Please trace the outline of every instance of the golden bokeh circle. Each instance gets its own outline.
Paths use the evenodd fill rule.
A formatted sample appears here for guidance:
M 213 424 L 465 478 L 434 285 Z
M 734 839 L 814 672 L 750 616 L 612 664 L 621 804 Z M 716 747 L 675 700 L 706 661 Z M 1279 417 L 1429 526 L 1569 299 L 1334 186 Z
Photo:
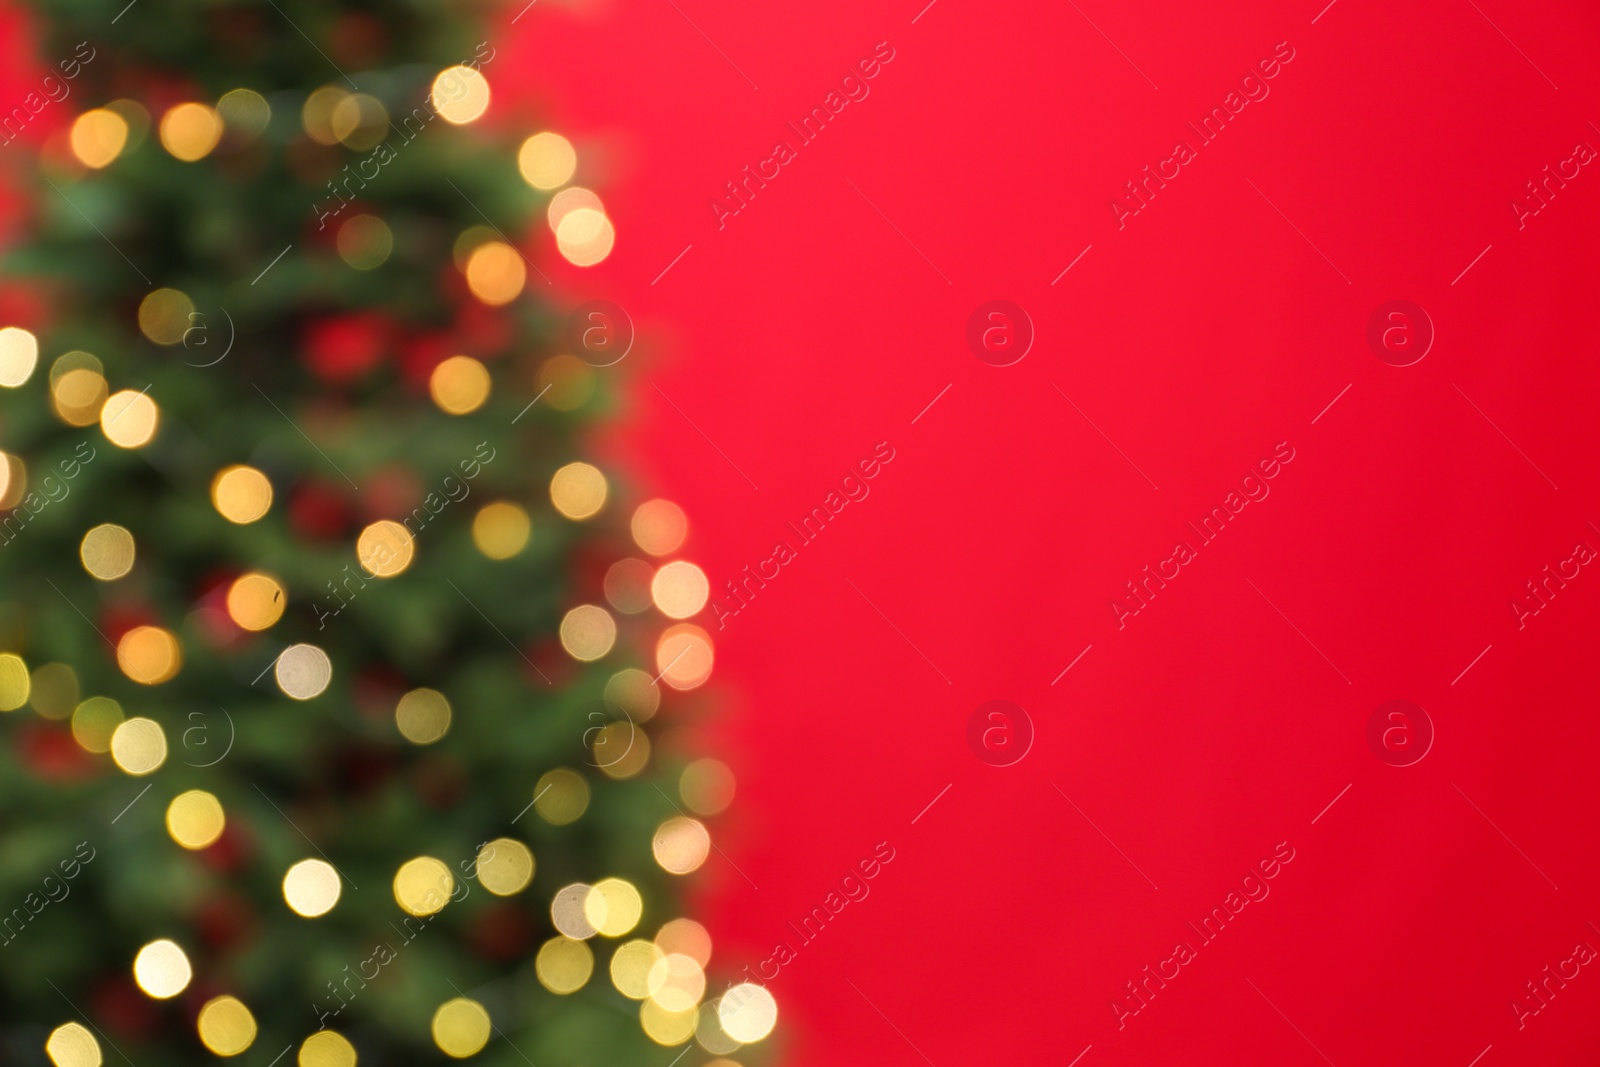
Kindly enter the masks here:
M 677 560 L 662 566 L 653 577 L 651 591 L 653 603 L 668 618 L 681 619 L 692 617 L 705 607 L 710 595 L 709 581 L 701 568 L 689 561 Z
M 154 772 L 165 762 L 168 752 L 166 737 L 160 725 L 152 719 L 137 716 L 118 725 L 111 736 L 110 749 L 113 760 L 120 769 L 133 776 L 143 776 Z
M 518 505 L 507 501 L 497 501 L 487 504 L 475 514 L 472 526 L 472 536 L 477 549 L 490 559 L 505 560 L 519 554 L 527 544 L 531 530 L 531 520 L 527 511 Z
M 108 523 L 91 528 L 80 541 L 80 559 L 86 571 L 95 578 L 104 581 L 111 581 L 125 576 L 131 569 L 135 561 L 136 550 L 133 536 L 125 527 Z
M 560 641 L 567 653 L 579 661 L 590 662 L 605 656 L 614 645 L 617 634 L 616 623 L 608 611 L 596 605 L 580 605 L 567 612 L 560 625 Z
M 475 867 L 480 883 L 491 893 L 498 896 L 510 896 L 522 891 L 530 884 L 536 869 L 535 857 L 529 848 L 521 842 L 510 838 L 498 838 L 485 844 L 478 854 Z
M 430 93 L 430 101 L 435 112 L 451 124 L 467 124 L 479 118 L 489 106 L 491 94 L 489 84 L 482 74 L 472 67 L 457 65 L 445 69 L 434 78 Z
M 661 1007 L 672 1012 L 679 1012 L 697 1007 L 704 994 L 706 981 L 704 971 L 695 959 L 685 955 L 673 953 L 665 954 L 653 964 L 648 980 L 651 990 L 650 997 Z
M 364 528 L 357 540 L 357 556 L 362 568 L 374 576 L 383 578 L 392 577 L 405 571 L 412 561 L 415 551 L 414 536 L 403 524 L 390 520 L 379 520 Z
M 605 920 L 607 904 L 605 898 L 595 893 L 593 887 L 583 883 L 574 883 L 563 887 L 553 897 L 550 910 L 553 925 L 562 934 L 569 938 L 583 940 L 595 936 L 599 931 L 598 923 Z
M 270 508 L 273 498 L 272 484 L 261 471 L 247 465 L 233 465 L 220 470 L 211 484 L 211 497 L 214 508 L 226 519 L 234 524 L 248 524 L 262 517 Z
M 546 191 L 557 188 L 570 180 L 575 170 L 577 161 L 576 153 L 570 141 L 558 133 L 547 131 L 533 135 L 524 141 L 518 153 L 518 166 L 523 179 L 533 188 Z
M 160 939 L 146 944 L 138 951 L 133 964 L 134 979 L 142 992 L 155 999 L 168 999 L 180 993 L 188 986 L 193 974 L 189 960 L 181 948 L 170 939 Z
M 241 576 L 231 584 L 226 599 L 227 613 L 235 624 L 248 631 L 257 632 L 270 628 L 281 618 L 286 607 L 285 590 L 276 578 L 260 572 L 253 572 Z
M 123 390 L 109 396 L 100 410 L 100 424 L 103 433 L 111 444 L 124 449 L 136 449 L 146 444 L 155 436 L 159 423 L 159 408 L 146 394 L 131 390 Z
M 677 816 L 667 820 L 658 827 L 652 839 L 652 850 L 657 863 L 667 872 L 677 875 L 685 875 L 699 868 L 707 858 L 711 845 L 709 833 L 701 822 L 690 817 Z
M 23 385 L 31 376 L 38 362 L 38 343 L 34 333 L 19 327 L 9 326 L 0 329 L 0 385 L 13 388 Z
M 93 425 L 99 421 L 101 411 L 109 395 L 108 383 L 99 370 L 86 367 L 63 369 L 61 376 L 52 378 L 51 400 L 54 411 L 68 426 L 81 427 Z M 57 360 L 51 372 L 63 361 Z
M 719 1014 L 720 998 L 716 998 L 709 1002 L 704 1002 L 699 1005 L 699 1017 L 695 1035 L 697 1043 L 708 1052 L 718 1055 L 725 1055 L 738 1050 L 742 1046 L 722 1030 Z M 733 1062 L 725 1059 L 711 1062 L 704 1067 L 727 1067 Z
M 27 467 L 20 458 L 8 453 L 0 452 L 0 510 L 13 508 L 20 504 L 26 492 L 27 486 Z
M 70 727 L 76 742 L 88 752 L 99 754 L 109 752 L 113 732 L 124 720 L 124 713 L 120 705 L 111 698 L 96 696 L 82 701 L 73 712 Z
M 423 856 L 406 861 L 398 870 L 393 883 L 393 890 L 396 901 L 408 914 L 421 917 L 437 913 L 448 903 L 455 886 L 455 881 L 450 868 L 436 858 Z
M 118 665 L 124 674 L 135 682 L 146 685 L 154 685 L 166 682 L 178 673 L 182 665 L 181 647 L 175 635 L 161 627 L 146 625 L 132 628 L 123 635 L 117 646 Z
M 219 141 L 223 131 L 222 120 L 211 106 L 194 102 L 185 102 L 170 108 L 162 117 L 159 128 L 159 138 L 164 148 L 179 161 L 195 162 L 209 154 Z
M 330 84 L 321 87 L 309 93 L 301 109 L 301 124 L 308 137 L 317 143 L 330 146 L 340 143 L 333 126 L 332 118 L 336 109 L 350 94 L 340 86 Z
M 648 735 L 629 721 L 611 723 L 592 732 L 593 738 L 591 745 L 595 766 L 610 778 L 621 780 L 631 778 L 643 771 L 649 764 L 651 747 Z
M 217 110 L 227 132 L 242 140 L 252 139 L 265 130 L 271 119 L 271 108 L 266 99 L 259 93 L 247 88 L 237 88 L 224 93 L 217 103 Z
M 289 646 L 279 656 L 274 665 L 275 680 L 281 691 L 293 699 L 305 701 L 315 698 L 326 689 L 332 679 L 332 662 L 323 650 L 313 645 L 301 643 Z
M 723 1031 L 731 1038 L 743 1044 L 757 1042 L 768 1036 L 776 1025 L 777 1005 L 771 994 L 761 985 L 747 982 L 732 987 L 719 999 L 718 1012 Z
M 297 1055 L 297 1067 L 357 1067 L 357 1054 L 350 1042 L 336 1031 L 323 1030 L 313 1034 L 304 1041 Z
M 125 119 L 117 112 L 104 108 L 97 108 L 82 113 L 74 121 L 70 130 L 69 143 L 74 156 L 88 168 L 97 169 L 107 166 L 121 154 L 128 140 L 129 128 Z
M 546 989 L 560 995 L 570 994 L 582 988 L 592 975 L 594 963 L 592 952 L 584 941 L 557 936 L 544 943 L 536 956 L 535 969 L 537 978 Z
M 625 716 L 633 722 L 644 722 L 653 717 L 660 705 L 660 689 L 649 674 L 636 668 L 627 668 L 613 674 L 607 681 L 602 696 L 607 707 Z
M 211 793 L 201 790 L 190 790 L 176 796 L 170 803 L 166 812 L 165 821 L 169 836 L 182 847 L 189 850 L 203 849 L 214 843 L 224 831 L 226 820 L 224 810 L 219 800 Z
M 395 721 L 400 734 L 413 744 L 424 745 L 433 743 L 444 737 L 449 729 L 452 719 L 451 705 L 441 692 L 427 688 L 419 688 L 406 693 L 398 701 L 395 712 Z
M 372 215 L 359 214 L 352 217 L 340 226 L 337 232 L 336 243 L 339 254 L 345 263 L 355 269 L 365 271 L 373 270 L 385 263 L 393 251 L 393 234 L 387 223 L 382 219 Z
M 71 716 L 80 699 L 81 692 L 76 673 L 69 664 L 62 663 L 48 663 L 35 668 L 30 677 L 30 688 L 29 701 L 36 712 L 46 719 L 57 720 L 65 719 Z
M 590 801 L 590 790 L 584 777 L 575 771 L 565 768 L 558 768 L 542 774 L 535 787 L 534 806 L 540 817 L 552 825 L 560 826 L 572 823 L 584 814 Z
M 557 233 L 562 222 L 569 213 L 581 209 L 588 209 L 604 215 L 603 205 L 597 194 L 586 188 L 574 186 L 562 190 L 551 199 L 546 211 L 547 222 L 552 233 Z
M 652 606 L 651 587 L 655 569 L 648 562 L 635 558 L 626 558 L 613 563 L 604 577 L 604 590 L 608 602 L 621 613 L 628 614 L 640 614 Z
M 662 957 L 662 953 L 655 944 L 647 940 L 635 939 L 620 945 L 611 958 L 609 969 L 613 984 L 624 996 L 634 1000 L 643 1000 L 651 996 L 650 978 L 654 964 Z
M 329 117 L 329 127 L 335 138 L 347 148 L 362 151 L 374 148 L 384 140 L 391 127 L 387 110 L 377 98 L 365 93 L 353 93 L 339 100 Z
M 468 356 L 456 355 L 443 361 L 435 367 L 430 376 L 429 389 L 434 403 L 447 414 L 462 415 L 475 411 L 487 401 L 491 388 L 490 374 L 484 364 Z
M 168 346 L 180 343 L 193 322 L 194 306 L 190 298 L 182 291 L 170 288 L 160 288 L 149 293 L 142 300 L 138 310 L 138 321 L 141 332 L 151 341 L 159 345 Z
M 201 1041 L 208 1050 L 219 1056 L 226 1057 L 237 1055 L 250 1047 L 257 1035 L 257 1024 L 250 1010 L 234 996 L 222 995 L 207 1001 L 198 1014 L 196 1025 Z
M 97 1040 L 87 1028 L 75 1022 L 70 1022 L 55 1028 L 46 1040 L 45 1050 L 54 1067 L 101 1067 L 103 1059 Z
M 576 520 L 588 519 L 602 509 L 606 500 L 608 489 L 604 474 L 590 463 L 574 462 L 561 467 L 553 476 L 550 485 L 550 494 L 553 505 L 565 517 Z
M 0 712 L 8 712 L 18 709 L 28 702 L 32 687 L 32 680 L 25 662 L 20 656 L 12 653 L 0 654 Z
M 641 1025 L 648 1037 L 660 1045 L 671 1047 L 685 1043 L 693 1037 L 698 1023 L 698 1011 L 694 1006 L 682 1011 L 671 1011 L 662 1007 L 651 998 L 642 1003 L 640 1013 Z
M 715 815 L 725 810 L 731 803 L 735 795 L 736 781 L 732 771 L 724 762 L 710 758 L 702 758 L 692 762 L 685 767 L 679 779 L 679 792 L 686 806 L 697 814 L 705 816 Z
M 709 933 L 702 924 L 688 918 L 678 918 L 665 923 L 658 932 L 654 942 L 660 953 L 684 955 L 694 960 L 703 968 L 708 966 L 712 952 L 712 943 Z
M 503 306 L 520 294 L 526 283 L 526 265 L 520 253 L 512 246 L 502 241 L 492 240 L 480 244 L 468 254 L 464 271 L 469 289 L 477 299 L 490 306 Z
M 446 1002 L 437 1009 L 433 1017 L 431 1027 L 433 1040 L 440 1050 L 453 1058 L 465 1058 L 474 1055 L 486 1045 L 491 1032 L 492 1023 L 487 1010 L 478 1002 L 461 996 Z
M 664 499 L 654 499 L 641 504 L 635 511 L 631 520 L 631 533 L 635 542 L 642 551 L 655 556 L 669 555 L 678 550 L 686 539 L 688 531 L 687 517 L 679 505 Z
M 604 214 L 591 208 L 577 208 L 564 216 L 556 232 L 558 251 L 574 266 L 585 267 L 594 266 L 607 258 L 614 247 L 616 236 L 614 225 Z
M 603 879 L 593 885 L 591 892 L 585 901 L 585 914 L 598 933 L 605 937 L 614 938 L 626 935 L 636 927 L 642 915 L 643 901 L 639 891 L 625 879 L 612 877 Z
M 681 690 L 693 689 L 704 683 L 710 676 L 714 661 L 714 650 L 709 634 L 696 625 L 681 623 L 666 629 L 658 640 L 656 654 L 659 675 L 668 685 Z
M 298 861 L 285 872 L 281 888 L 284 899 L 289 908 L 298 915 L 307 918 L 315 918 L 326 914 L 337 904 L 342 892 L 341 878 L 336 868 L 326 861 L 314 858 Z

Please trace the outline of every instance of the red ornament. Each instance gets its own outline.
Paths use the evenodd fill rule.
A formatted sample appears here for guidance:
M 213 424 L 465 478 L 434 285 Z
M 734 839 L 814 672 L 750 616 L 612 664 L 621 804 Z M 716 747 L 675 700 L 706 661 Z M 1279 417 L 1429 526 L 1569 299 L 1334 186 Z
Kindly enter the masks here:
M 345 384 L 358 380 L 377 366 L 392 341 L 392 324 L 386 316 L 370 312 L 356 312 L 313 319 L 304 326 L 302 337 L 302 357 L 307 367 L 322 380 L 334 384 Z
M 333 540 L 342 538 L 348 533 L 353 520 L 345 493 L 331 483 L 309 480 L 292 493 L 289 503 L 289 520 L 297 534 L 312 540 Z
M 25 723 L 19 729 L 16 741 L 20 757 L 19 763 L 41 779 L 60 782 L 80 781 L 96 775 L 99 768 L 88 752 L 78 745 L 65 724 L 39 723 Z

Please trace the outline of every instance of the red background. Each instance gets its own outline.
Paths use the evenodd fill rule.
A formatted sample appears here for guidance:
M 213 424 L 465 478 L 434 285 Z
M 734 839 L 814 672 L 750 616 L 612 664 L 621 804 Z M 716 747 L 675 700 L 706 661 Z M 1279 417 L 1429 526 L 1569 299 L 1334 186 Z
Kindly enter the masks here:
M 1577 3 L 1267 4 L 975 4 L 968 0 L 764 5 L 678 0 L 562 6 L 547 0 L 498 33 L 495 91 L 570 136 L 620 235 L 607 263 L 582 272 L 536 241 L 563 302 L 606 297 L 626 306 L 641 329 L 611 445 L 641 484 L 683 503 L 695 527 L 688 549 L 717 587 L 754 563 L 882 440 L 896 459 L 716 637 L 723 724 L 713 743 L 740 775 L 738 814 L 718 823 L 704 906 L 726 971 L 757 964 L 783 939 L 800 949 L 773 981 L 786 1063 L 1158 1063 L 1578 1065 L 1600 1052 L 1600 979 L 1586 967 L 1520 1030 L 1510 1002 L 1583 941 L 1600 949 L 1600 858 L 1594 846 L 1595 658 L 1600 582 L 1586 568 L 1520 629 L 1509 602 L 1582 541 L 1600 549 L 1594 456 L 1593 261 L 1600 179 L 1586 167 L 1520 230 L 1509 203 L 1582 140 L 1600 149 L 1594 56 L 1600 14 Z M 1295 51 L 1269 88 L 1120 230 L 1108 203 L 1282 42 Z M 884 40 L 896 55 L 822 134 L 719 230 L 709 203 Z M 1122 630 L 1108 604 L 1282 442 L 1295 459 Z M 1011 299 L 1030 314 L 1038 339 L 1020 364 L 988 367 L 965 346 L 967 316 L 988 299 Z M 1035 745 L 1014 767 L 989 767 L 967 747 L 967 717 L 989 699 L 1016 700 L 1032 718 Z M 1400 369 L 1377 359 L 1364 338 L 1374 308 L 1398 298 L 1426 308 L 1438 337 L 1422 362 Z M 1426 759 L 1403 769 L 1380 762 L 1365 739 L 1369 716 L 1394 698 L 1421 704 L 1437 732 Z M 1282 841 L 1296 856 L 1212 945 L 1189 931 Z M 881 841 L 896 856 L 810 945 L 789 930 Z M 1120 1029 L 1110 1002 L 1183 939 L 1199 956 Z

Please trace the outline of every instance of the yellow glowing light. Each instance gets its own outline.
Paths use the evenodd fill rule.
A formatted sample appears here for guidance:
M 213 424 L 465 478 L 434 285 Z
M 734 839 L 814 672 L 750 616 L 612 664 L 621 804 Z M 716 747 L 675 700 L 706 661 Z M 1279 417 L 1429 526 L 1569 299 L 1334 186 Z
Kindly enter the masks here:
M 651 748 L 648 736 L 628 721 L 609 724 L 594 732 L 592 744 L 595 766 L 612 779 L 627 779 L 640 773 L 649 763 Z
M 90 575 L 103 581 L 115 580 L 124 576 L 131 570 L 135 559 L 135 544 L 131 533 L 123 527 L 112 524 L 103 524 L 90 529 L 84 536 L 80 545 L 80 558 L 85 569 Z
M 531 521 L 527 511 L 515 504 L 503 500 L 487 504 L 478 511 L 473 520 L 472 535 L 477 549 L 490 559 L 501 560 L 511 558 L 522 551 L 530 537 Z
M 235 624 L 248 631 L 260 631 L 269 628 L 279 620 L 286 607 L 285 589 L 274 577 L 260 573 L 250 573 L 240 577 L 231 585 L 226 600 L 227 612 Z
M 476 410 L 484 404 L 490 394 L 491 380 L 487 368 L 478 360 L 458 354 L 443 361 L 435 367 L 430 377 L 429 388 L 434 403 L 444 412 L 454 415 L 464 415 Z
M 491 1030 L 490 1016 L 481 1004 L 468 998 L 454 998 L 438 1008 L 432 1019 L 432 1036 L 439 1049 L 454 1058 L 464 1058 L 476 1054 L 487 1043 Z
M 535 968 L 538 979 L 544 987 L 554 993 L 563 995 L 575 992 L 585 986 L 593 971 L 593 954 L 585 942 L 564 937 L 556 937 L 544 943 L 537 954 Z
M 576 659 L 586 662 L 601 658 L 609 652 L 615 643 L 617 632 L 615 621 L 606 610 L 595 605 L 580 605 L 567 612 L 560 625 L 560 640 L 565 650 Z
M 76 674 L 70 666 L 64 663 L 46 663 L 35 669 L 31 674 L 29 699 L 34 710 L 44 718 L 55 720 L 65 719 L 72 714 L 80 699 L 80 689 Z
M 103 1060 L 97 1040 L 89 1030 L 80 1024 L 74 1022 L 61 1025 L 52 1031 L 45 1044 L 45 1049 L 54 1067 L 101 1067 Z
M 390 128 L 390 120 L 387 111 L 379 100 L 368 94 L 357 93 L 346 96 L 336 104 L 329 118 L 329 126 L 336 139 L 346 147 L 360 151 L 373 148 L 384 140 Z
M 686 806 L 697 814 L 709 816 L 723 812 L 731 803 L 735 793 L 736 783 L 733 773 L 727 765 L 715 759 L 705 758 L 691 762 L 684 770 L 679 781 L 679 792 Z
M 176 943 L 167 938 L 148 943 L 141 948 L 134 961 L 133 970 L 136 983 L 143 992 L 154 999 L 168 999 L 182 992 L 188 985 L 192 977 L 192 968 L 186 955 Z
M 331 660 L 324 651 L 315 646 L 301 643 L 289 646 L 279 656 L 275 664 L 275 679 L 281 691 L 294 700 L 310 700 L 321 694 L 331 681 L 332 673 Z
M 129 130 L 126 120 L 120 115 L 108 109 L 100 108 L 81 113 L 75 120 L 70 130 L 70 145 L 73 153 L 81 163 L 92 169 L 99 169 L 108 165 L 120 155 L 127 142 Z
M 619 878 L 605 878 L 595 884 L 585 902 L 585 915 L 600 934 L 609 938 L 621 937 L 633 930 L 642 915 L 643 901 L 638 891 L 631 883 Z
M 649 674 L 635 668 L 627 668 L 612 675 L 607 681 L 603 694 L 606 705 L 635 722 L 647 721 L 656 713 L 660 702 L 660 691 Z
M 671 1011 L 662 1007 L 653 1000 L 647 1000 L 642 1003 L 640 1013 L 641 1025 L 647 1036 L 657 1043 L 669 1047 L 685 1043 L 693 1037 L 698 1021 L 698 1011 L 694 1006 L 682 1011 Z
M 389 520 L 380 520 L 364 527 L 357 541 L 357 556 L 362 568 L 376 577 L 385 578 L 400 574 L 409 567 L 415 552 L 414 537 L 403 524 Z
M 626 558 L 618 561 L 609 568 L 604 579 L 604 590 L 608 602 L 619 611 L 626 614 L 637 614 L 647 610 L 652 604 L 650 587 L 654 576 L 654 568 L 647 562 L 634 558 Z
M 252 1014 L 244 1004 L 234 997 L 225 995 L 210 999 L 200 1010 L 196 1025 L 201 1040 L 208 1050 L 219 1056 L 228 1057 L 239 1054 L 250 1047 L 257 1035 L 257 1025 Z
M 339 138 L 333 127 L 333 114 L 338 107 L 350 94 L 342 88 L 328 84 L 310 93 L 302 107 L 301 114 L 302 127 L 310 138 L 318 143 L 330 146 L 339 143 Z
M 688 918 L 678 918 L 670 921 L 662 926 L 655 939 L 655 945 L 661 954 L 680 954 L 694 960 L 702 969 L 708 966 L 712 951 L 712 941 L 704 926 Z
M 658 864 L 669 873 L 680 875 L 688 874 L 703 864 L 708 855 L 711 844 L 709 834 L 704 825 L 695 819 L 679 816 L 667 820 L 657 828 L 652 841 L 652 850 Z
M 282 892 L 288 907 L 301 917 L 314 918 L 325 914 L 337 904 L 342 890 L 340 875 L 332 865 L 320 859 L 306 859 L 293 864 L 283 877 Z
M 663 499 L 654 499 L 641 504 L 635 511 L 631 521 L 631 531 L 634 541 L 642 551 L 655 556 L 665 556 L 677 551 L 687 537 L 688 525 L 686 516 L 681 508 L 673 502 Z
M 557 133 L 547 131 L 533 135 L 523 142 L 518 155 L 518 167 L 523 178 L 532 187 L 541 190 L 555 189 L 569 181 L 575 170 L 577 161 L 576 152 L 568 139 Z
M 550 202 L 546 212 L 547 222 L 552 233 L 558 233 L 561 222 L 572 212 L 581 209 L 588 209 L 604 215 L 604 209 L 600 198 L 589 189 L 574 186 L 563 190 L 555 195 Z
M 270 508 L 273 497 L 272 484 L 260 470 L 244 465 L 233 465 L 220 470 L 211 484 L 211 497 L 213 505 L 224 518 L 236 524 L 248 524 L 262 517 Z
M 362 214 L 354 216 L 339 227 L 336 240 L 337 248 L 342 259 L 350 266 L 358 270 L 369 271 L 381 266 L 389 257 L 393 248 L 393 234 L 386 222 L 375 216 Z
M 697 1006 L 705 992 L 705 975 L 698 962 L 687 956 L 673 953 L 665 955 L 654 963 L 647 981 L 651 989 L 651 998 L 661 1007 L 673 1012 L 684 1011 Z
M 225 93 L 219 100 L 217 109 L 226 129 L 241 139 L 247 140 L 255 137 L 265 130 L 271 119 L 271 107 L 262 95 L 250 89 L 238 88 Z
M 572 411 L 584 406 L 595 392 L 596 372 L 590 365 L 570 354 L 557 354 L 541 364 L 535 383 L 546 405 L 559 411 Z
M 486 226 L 472 226 L 461 232 L 452 245 L 452 258 L 457 269 L 465 273 L 468 260 L 473 250 L 486 242 L 501 240 L 501 234 L 496 230 Z
M 509 244 L 497 240 L 483 243 L 474 248 L 468 256 L 464 273 L 470 290 L 481 301 L 491 306 L 498 306 L 509 302 L 521 292 L 526 282 L 526 268 L 522 256 Z
M 201 790 L 190 790 L 180 794 L 171 801 L 166 813 L 166 827 L 171 838 L 185 849 L 196 850 L 208 847 L 220 837 L 226 822 L 223 808 L 215 795 Z
M 0 452 L 0 510 L 12 508 L 18 505 L 25 495 L 27 484 L 27 470 L 22 460 L 16 456 Z
M 124 390 L 110 396 L 101 409 L 100 422 L 103 433 L 113 445 L 127 449 L 135 449 L 148 443 L 156 433 L 159 421 L 159 411 L 155 403 L 146 394 L 131 390 Z
M 479 118 L 490 104 L 490 85 L 480 72 L 468 66 L 453 66 L 440 72 L 433 81 L 430 97 L 434 111 L 452 124 L 467 124 Z
M 421 745 L 434 743 L 444 736 L 450 727 L 452 713 L 448 700 L 435 689 L 419 688 L 406 693 L 400 698 L 395 711 L 396 724 L 399 731 L 409 742 Z
M 603 507 L 607 496 L 607 485 L 604 475 L 598 468 L 584 462 L 574 462 L 561 467 L 552 478 L 550 488 L 552 503 L 561 514 L 570 519 L 581 520 L 591 517 Z
M 699 1007 L 699 1017 L 696 1030 L 696 1040 L 706 1051 L 720 1055 L 734 1052 L 740 1047 L 740 1043 L 734 1040 L 723 1031 L 718 1013 L 720 997 L 708 1002 L 701 1003 Z M 707 1063 L 704 1067 L 730 1067 L 732 1060 L 720 1059 Z
M 194 306 L 190 298 L 178 289 L 162 288 L 153 291 L 144 297 L 138 310 L 138 321 L 141 331 L 148 339 L 157 344 L 168 346 L 180 343 L 193 322 Z
M 215 110 L 204 104 L 190 102 L 177 105 L 167 111 L 160 121 L 159 136 L 163 147 L 176 158 L 185 162 L 195 162 L 205 157 L 217 144 L 223 131 L 223 123 Z
M 703 608 L 709 598 L 709 582 L 702 569 L 690 562 L 679 560 L 667 564 L 657 571 L 652 582 L 652 598 L 657 608 L 670 618 L 679 619 L 691 617 Z
M 562 255 L 575 266 L 586 267 L 596 265 L 608 257 L 614 246 L 616 237 L 614 226 L 604 214 L 591 208 L 579 208 L 564 215 L 556 232 L 558 248 Z
M 754 983 L 741 983 L 723 995 L 718 1005 L 718 1015 L 724 1032 L 734 1040 L 744 1044 L 760 1041 L 770 1034 L 777 1022 L 777 1003 L 764 987 Z
M 558 768 L 542 775 L 535 786 L 534 806 L 540 817 L 552 825 L 568 825 L 582 816 L 588 807 L 591 792 L 583 775 L 565 768 Z
M 52 403 L 56 414 L 69 425 L 83 427 L 97 423 L 109 392 L 107 381 L 99 371 L 84 367 L 67 370 L 53 381 L 51 392 Z M 60 366 L 62 361 L 58 360 L 55 366 Z
M 123 772 L 135 776 L 141 776 L 154 772 L 165 762 L 168 750 L 165 735 L 160 725 L 151 719 L 139 717 L 125 721 L 116 728 L 111 737 L 110 749 L 113 760 Z
M 357 1054 L 351 1043 L 336 1031 L 323 1030 L 313 1034 L 304 1041 L 297 1056 L 298 1067 L 357 1067 Z
M 523 843 L 509 838 L 499 838 L 485 844 L 477 856 L 476 869 L 480 883 L 490 892 L 498 896 L 511 896 L 525 889 L 533 878 L 536 866 L 534 855 Z
M 609 968 L 613 984 L 624 996 L 636 1000 L 643 1000 L 649 997 L 653 991 L 650 984 L 651 972 L 656 962 L 662 958 L 662 952 L 650 941 L 636 939 L 619 946 L 612 957 Z
M 182 653 L 178 640 L 171 632 L 157 626 L 138 626 L 126 632 L 118 643 L 117 656 L 119 666 L 125 675 L 136 682 L 146 685 L 155 685 L 168 681 L 177 674 L 182 665 Z
M 430 857 L 419 857 L 408 861 L 399 868 L 393 883 L 394 897 L 404 911 L 415 916 L 427 916 L 438 912 L 448 903 L 455 886 L 455 880 L 449 868 L 440 860 Z
M 709 635 L 701 628 L 691 624 L 681 623 L 665 630 L 658 641 L 656 653 L 657 667 L 661 677 L 668 685 L 681 690 L 693 689 L 704 683 L 710 676 L 714 660 L 714 651 Z
M 593 887 L 582 883 L 575 883 L 564 887 L 555 894 L 551 906 L 552 923 L 560 933 L 570 938 L 582 940 L 595 936 L 598 930 L 594 917 L 604 922 L 607 906 L 605 898 L 595 893 Z
M 109 751 L 113 732 L 123 722 L 124 714 L 120 705 L 114 700 L 104 697 L 92 697 L 82 702 L 74 711 L 71 720 L 71 729 L 75 739 L 84 750 L 94 753 L 104 753 Z
M 38 362 L 38 341 L 30 331 L 17 327 L 6 327 L 0 330 L 0 385 L 14 388 L 23 385 L 31 376 Z
M 10 653 L 0 654 L 0 712 L 7 712 L 18 709 L 28 702 L 31 686 L 31 681 L 27 666 L 20 656 Z

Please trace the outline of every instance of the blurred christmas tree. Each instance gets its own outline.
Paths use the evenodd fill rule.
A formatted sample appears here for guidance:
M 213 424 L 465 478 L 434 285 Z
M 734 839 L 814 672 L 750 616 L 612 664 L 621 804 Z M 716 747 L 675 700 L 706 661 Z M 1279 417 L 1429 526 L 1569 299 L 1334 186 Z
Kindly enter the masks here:
M 569 184 L 577 159 L 566 139 L 488 118 L 495 51 L 462 4 L 306 1 L 54 0 L 38 7 L 49 77 L 0 119 L 0 139 L 41 138 L 30 243 L 6 257 L 5 297 L 15 316 L 0 342 L 0 723 L 0 1062 L 81 1067 L 194 1063 L 249 1052 L 249 1062 L 323 1067 L 430 1062 L 661 1064 L 665 1046 L 699 1043 L 695 1064 L 767 1035 L 777 1010 L 764 990 L 748 985 L 720 998 L 705 988 L 710 939 L 675 907 L 674 877 L 697 869 L 712 846 L 703 822 L 731 800 L 731 776 L 717 761 L 681 762 L 647 719 L 711 674 L 712 642 L 693 622 L 709 592 L 700 569 L 674 557 L 687 531 L 681 511 L 659 500 L 627 513 L 601 471 L 579 459 L 576 437 L 596 411 L 617 323 L 597 312 L 570 343 L 565 321 L 529 295 L 525 235 L 543 212 L 567 261 L 588 267 L 608 255 L 615 234 L 595 194 Z

